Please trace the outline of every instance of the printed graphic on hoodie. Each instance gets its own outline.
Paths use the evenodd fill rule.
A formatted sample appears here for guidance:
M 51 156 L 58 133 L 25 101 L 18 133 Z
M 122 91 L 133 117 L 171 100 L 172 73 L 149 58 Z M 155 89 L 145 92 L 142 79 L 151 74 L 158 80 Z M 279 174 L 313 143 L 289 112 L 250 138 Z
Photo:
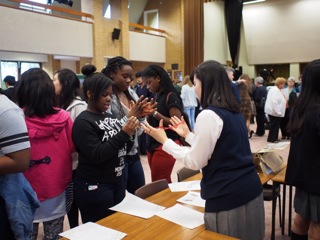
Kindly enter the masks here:
M 117 119 L 105 118 L 104 120 L 96 121 L 96 123 L 101 130 L 104 130 L 104 135 L 102 138 L 102 142 L 103 142 L 107 141 L 118 133 L 126 122 L 127 118 L 124 118 L 119 120 Z M 118 153 L 118 157 L 120 161 L 120 166 L 116 167 L 115 169 L 116 175 L 117 177 L 122 175 L 122 170 L 124 169 L 125 165 L 125 157 L 127 150 L 126 151 L 126 146 L 125 144 L 124 148 L 120 149 Z

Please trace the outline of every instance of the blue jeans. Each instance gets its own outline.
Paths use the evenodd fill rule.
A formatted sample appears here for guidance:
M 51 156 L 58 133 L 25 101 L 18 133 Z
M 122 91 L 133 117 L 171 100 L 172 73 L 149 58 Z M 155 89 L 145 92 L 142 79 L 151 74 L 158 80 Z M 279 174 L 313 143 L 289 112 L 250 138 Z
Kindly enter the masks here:
M 137 189 L 144 185 L 145 185 L 145 178 L 144 173 L 140 159 L 139 153 L 138 153 L 134 155 L 126 155 L 126 163 L 125 168 L 123 174 L 125 180 L 126 186 L 127 191 L 133 194 L 134 194 Z
M 95 222 L 110 215 L 115 212 L 108 208 L 115 206 L 123 200 L 125 196 L 125 190 L 124 177 L 122 176 L 117 182 L 105 183 L 101 183 L 90 181 L 85 180 L 80 178 L 81 177 L 76 176 L 74 182 L 75 195 L 74 196 L 78 205 L 81 214 L 82 222 L 85 223 L 90 221 Z
M 184 112 L 188 115 L 189 121 L 191 128 L 191 130 L 194 130 L 195 113 L 195 107 L 185 107 L 184 110 Z

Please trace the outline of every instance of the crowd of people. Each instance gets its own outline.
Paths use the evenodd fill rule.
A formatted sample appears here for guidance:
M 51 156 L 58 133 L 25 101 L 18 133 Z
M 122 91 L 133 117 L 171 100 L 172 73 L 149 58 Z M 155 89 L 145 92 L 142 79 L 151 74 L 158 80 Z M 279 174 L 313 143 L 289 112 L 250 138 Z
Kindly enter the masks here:
M 202 170 L 201 197 L 206 200 L 204 217 L 206 229 L 242 239 L 265 239 L 265 221 L 262 187 L 253 162 L 249 139 L 254 135 L 264 136 L 267 124 L 269 131 L 267 141 L 274 143 L 282 140 L 278 136 L 281 129 L 281 138 L 291 141 L 286 178 L 287 183 L 296 187 L 294 206 L 296 213 L 292 229 L 292 239 L 320 239 L 320 179 L 318 175 L 320 164 L 318 145 L 320 138 L 320 60 L 313 61 L 307 65 L 302 75 L 303 91 L 295 89 L 295 78 L 277 77 L 268 91 L 263 76 L 257 76 L 253 80 L 245 73 L 234 79 L 234 69 L 212 60 L 206 61 L 197 66 L 180 84 L 174 83 L 164 68 L 157 65 L 150 65 L 143 69 L 135 72 L 131 61 L 119 56 L 110 59 L 100 73 L 94 65 L 88 64 L 80 68 L 85 80 L 81 84 L 76 74 L 71 69 L 59 69 L 52 78 L 41 68 L 32 68 L 24 72 L 17 82 L 11 75 L 4 79 L 7 89 L 0 92 L 0 235 L 8 239 L 37 239 L 39 224 L 42 223 L 45 239 L 56 239 L 63 230 L 64 217 L 67 216 L 71 228 L 79 226 L 79 211 L 83 223 L 97 221 L 114 213 L 110 208 L 123 200 L 127 191 L 134 194 L 137 189 L 146 184 L 140 156 L 147 155 L 152 181 L 166 179 L 170 184 L 173 166 L 177 160 L 190 169 Z M 14 207 L 17 201 L 24 201 L 28 209 L 23 213 L 29 217 L 22 221 Z M 15 199 L 8 199 L 8 191 L 17 192 Z M 256 130 L 251 129 L 252 115 L 256 120 Z M 14 188 L 8 184 L 14 181 L 20 183 Z M 135 76 L 137 85 L 131 86 Z M 196 115 L 196 107 L 203 109 Z M 304 143 L 309 147 L 303 148 Z

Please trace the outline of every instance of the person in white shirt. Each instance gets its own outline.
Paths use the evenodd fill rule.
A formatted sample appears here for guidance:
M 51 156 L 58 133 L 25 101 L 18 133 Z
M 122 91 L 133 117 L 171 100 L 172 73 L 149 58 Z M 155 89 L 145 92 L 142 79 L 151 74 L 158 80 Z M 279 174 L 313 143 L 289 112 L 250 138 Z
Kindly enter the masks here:
M 271 88 L 268 92 L 268 93 L 265 106 L 265 112 L 268 116 L 270 123 L 269 133 L 268 136 L 267 141 L 270 142 L 275 142 L 279 141 L 278 138 L 278 134 L 280 126 L 281 119 L 284 117 L 286 108 L 287 102 L 282 92 L 281 91 L 284 87 L 286 82 L 286 78 L 279 77 L 274 81 L 275 87 Z
M 160 120 L 158 127 L 147 124 L 142 126 L 146 133 L 163 145 L 163 151 L 169 154 L 189 168 L 195 170 L 202 169 L 201 196 L 205 201 L 204 220 L 206 229 L 215 232 L 245 240 L 260 240 L 265 239 L 265 221 L 262 186 L 254 165 L 245 123 L 243 116 L 240 111 L 240 105 L 234 93 L 225 70 L 221 64 L 211 59 L 200 64 L 194 71 L 194 77 L 195 91 L 203 109 L 197 117 L 194 133 L 190 131 L 184 119 L 176 116 L 171 117 L 169 127 L 187 140 L 191 147 L 181 146 L 169 138 L 163 128 L 163 120 Z
M 183 104 L 184 108 L 184 112 L 188 115 L 190 126 L 192 131 L 194 130 L 195 114 L 195 109 L 197 105 L 196 92 L 195 94 L 194 86 L 191 80 L 189 75 L 186 75 L 182 83 L 181 97 Z

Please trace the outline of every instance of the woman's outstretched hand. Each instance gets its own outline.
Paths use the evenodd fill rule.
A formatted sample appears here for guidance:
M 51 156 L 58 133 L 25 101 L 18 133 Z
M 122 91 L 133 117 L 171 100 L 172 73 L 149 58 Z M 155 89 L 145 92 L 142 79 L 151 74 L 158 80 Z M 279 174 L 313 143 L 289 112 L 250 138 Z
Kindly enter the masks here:
M 174 131 L 179 135 L 184 138 L 190 133 L 190 131 L 187 124 L 186 123 L 182 115 L 181 119 L 177 118 L 179 117 L 174 116 L 170 119 L 171 124 L 169 126 L 170 129 Z
M 148 98 L 144 98 L 143 94 L 138 100 L 136 103 L 133 101 L 130 102 L 130 110 L 128 114 L 128 117 L 134 116 L 138 118 L 144 117 L 156 111 L 155 105 L 156 107 L 157 103 L 152 98 L 150 102 L 148 102 Z
M 164 129 L 163 128 L 163 120 L 160 120 L 158 128 L 155 128 L 149 125 L 149 123 L 143 123 L 142 122 L 141 127 L 145 130 L 143 131 L 152 137 L 157 141 L 162 144 L 169 138 L 167 136 Z

